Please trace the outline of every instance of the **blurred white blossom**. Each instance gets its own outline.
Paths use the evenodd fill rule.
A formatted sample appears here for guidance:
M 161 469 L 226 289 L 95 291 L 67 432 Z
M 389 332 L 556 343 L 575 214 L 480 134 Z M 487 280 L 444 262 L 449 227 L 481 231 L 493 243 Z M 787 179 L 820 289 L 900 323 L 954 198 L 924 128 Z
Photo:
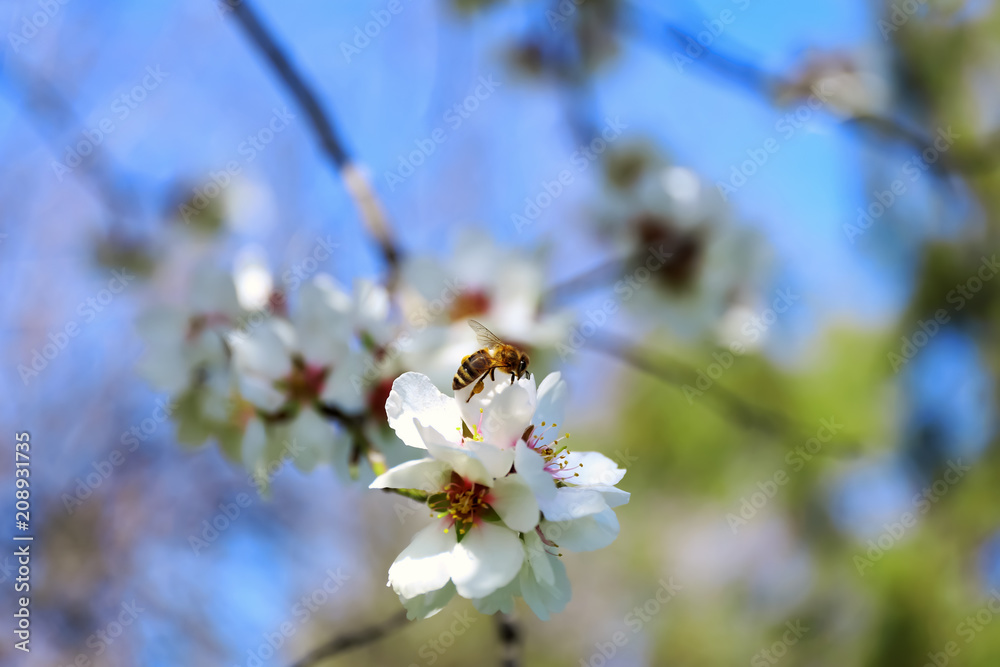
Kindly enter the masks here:
M 685 167 L 661 164 L 652 157 L 634 155 L 635 165 L 622 170 L 622 176 L 608 194 L 598 214 L 599 229 L 616 256 L 624 259 L 625 278 L 616 288 L 616 293 L 654 326 L 662 327 L 684 342 L 715 334 L 728 310 L 743 303 L 753 303 L 766 277 L 768 258 L 763 240 L 754 230 L 737 224 L 728 206 L 716 188 Z

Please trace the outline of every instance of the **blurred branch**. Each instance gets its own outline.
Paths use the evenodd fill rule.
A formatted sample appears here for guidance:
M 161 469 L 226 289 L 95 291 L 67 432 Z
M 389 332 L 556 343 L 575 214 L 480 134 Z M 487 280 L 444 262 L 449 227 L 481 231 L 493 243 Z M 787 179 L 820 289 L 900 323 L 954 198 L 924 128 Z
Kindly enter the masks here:
M 769 435 L 790 436 L 804 440 L 810 437 L 809 429 L 794 419 L 784 414 L 748 401 L 737 393 L 716 382 L 704 394 L 711 394 L 713 400 L 703 402 L 705 406 L 741 425 Z M 660 354 L 644 351 L 633 343 L 613 335 L 596 336 L 587 343 L 600 353 L 623 362 L 636 369 L 662 381 L 680 388 L 686 385 L 697 387 L 698 371 L 683 363 L 675 360 L 664 360 Z M 841 445 L 836 450 L 843 455 L 855 455 L 862 450 L 859 439 L 848 433 L 843 433 L 837 437 Z
M 60 140 L 52 134 L 79 134 L 83 126 L 72 107 L 53 84 L 41 74 L 22 67 L 7 66 L 7 80 L 20 90 L 25 99 L 27 119 L 36 126 L 53 151 L 57 160 Z M 93 190 L 111 213 L 111 230 L 126 237 L 126 223 L 130 220 L 139 218 L 141 208 L 134 194 L 122 187 L 109 158 L 101 145 L 91 143 L 93 154 L 82 160 L 79 166 L 65 170 L 70 174 L 80 171 Z
M 695 43 L 702 50 L 696 58 L 689 58 L 720 76 L 743 87 L 751 93 L 761 96 L 770 104 L 776 104 L 782 94 L 800 90 L 803 82 L 767 72 L 757 65 L 720 52 L 702 44 L 686 30 L 632 3 L 626 3 L 633 18 L 624 22 L 631 32 L 651 46 L 667 55 L 684 54 L 683 48 Z M 921 151 L 932 145 L 935 138 L 887 116 L 872 114 L 855 114 L 844 122 L 875 134 L 898 140 Z M 1000 132 L 988 142 L 974 151 L 966 149 L 961 153 L 941 156 L 933 167 L 940 172 L 980 172 L 995 169 L 1000 162 L 996 152 L 1000 147 Z M 670 41 L 682 50 L 671 48 Z
M 624 362 L 636 369 L 678 387 L 685 385 L 695 386 L 698 379 L 697 371 L 684 363 L 673 360 L 664 360 L 657 354 L 643 351 L 630 342 L 613 335 L 592 338 L 590 343 L 596 351 Z M 705 402 L 709 407 L 743 425 L 768 434 L 782 434 L 790 430 L 798 432 L 799 428 L 789 417 L 749 402 L 738 394 L 715 382 L 710 392 L 716 401 Z
M 501 667 L 517 667 L 520 663 L 523 636 L 519 625 L 512 614 L 498 613 L 496 616 L 497 628 L 501 645 Z
M 322 153 L 328 158 L 343 180 L 348 193 L 352 197 L 366 227 L 377 241 L 384 259 L 390 271 L 390 285 L 394 282 L 398 274 L 399 250 L 395 243 L 384 209 L 364 168 L 351 158 L 338 132 L 332 116 L 321 104 L 317 95 L 307 83 L 246 0 L 223 0 L 224 4 L 233 11 L 246 36 L 267 60 L 277 75 L 307 115 L 318 140 Z
M 318 647 L 296 662 L 290 667 L 310 667 L 326 659 L 348 650 L 378 641 L 406 623 L 407 617 L 405 610 L 401 610 L 394 615 L 381 623 L 352 633 L 339 636 Z

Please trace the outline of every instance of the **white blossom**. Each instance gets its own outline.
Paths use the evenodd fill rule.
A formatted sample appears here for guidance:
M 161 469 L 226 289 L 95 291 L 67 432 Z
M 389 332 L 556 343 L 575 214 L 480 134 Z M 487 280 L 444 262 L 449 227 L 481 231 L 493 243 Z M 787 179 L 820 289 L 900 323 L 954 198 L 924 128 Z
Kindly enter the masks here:
M 557 373 L 548 376 L 537 389 L 534 380 L 525 376 L 511 383 L 507 375 L 486 382 L 483 392 L 471 396 L 471 385 L 448 396 L 439 391 L 427 375 L 410 372 L 396 379 L 385 406 L 389 424 L 407 446 L 427 451 L 426 458 L 398 465 L 377 478 L 371 488 L 406 490 L 406 495 L 420 494 L 435 513 L 433 522 L 421 530 L 390 567 L 388 582 L 414 619 L 437 613 L 455 594 L 472 600 L 484 614 L 511 608 L 515 597 L 522 597 L 541 619 L 564 608 L 570 596 L 569 582 L 557 552 L 559 546 L 582 551 L 608 545 L 618 533 L 618 524 L 612 508 L 628 501 L 628 494 L 614 487 L 625 473 L 600 453 L 571 453 L 560 445 L 566 436 L 547 442 L 566 401 L 566 384 Z

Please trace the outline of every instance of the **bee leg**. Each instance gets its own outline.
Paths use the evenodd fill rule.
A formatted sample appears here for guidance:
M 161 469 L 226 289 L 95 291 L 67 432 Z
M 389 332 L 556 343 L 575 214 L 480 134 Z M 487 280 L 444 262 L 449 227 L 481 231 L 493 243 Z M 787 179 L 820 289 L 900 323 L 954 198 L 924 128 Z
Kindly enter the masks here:
M 515 375 L 512 371 L 511 376 L 511 385 L 513 385 L 515 380 Z
M 490 369 L 490 375 L 491 381 L 495 381 L 495 372 L 496 368 L 495 366 Z
M 484 387 L 485 373 L 479 380 L 473 388 L 473 389 L 469 396 L 466 400 L 467 403 L 470 402 L 471 398 L 475 395 L 483 391 Z

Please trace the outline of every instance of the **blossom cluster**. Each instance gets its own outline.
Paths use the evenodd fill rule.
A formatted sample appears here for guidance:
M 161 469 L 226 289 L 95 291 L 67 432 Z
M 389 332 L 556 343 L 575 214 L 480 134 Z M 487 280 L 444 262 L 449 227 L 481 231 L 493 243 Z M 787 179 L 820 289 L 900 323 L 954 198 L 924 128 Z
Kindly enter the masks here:
M 359 280 L 350 292 L 326 275 L 317 275 L 299 288 L 293 310 L 289 308 L 285 295 L 272 290 L 269 275 L 256 278 L 265 288 L 252 309 L 238 292 L 239 279 L 212 267 L 196 271 L 189 298 L 183 307 L 158 306 L 140 318 L 137 327 L 149 346 L 139 369 L 154 385 L 173 394 L 179 440 L 198 445 L 213 437 L 230 457 L 240 461 L 263 483 L 272 467 L 288 457 L 305 472 L 324 461 L 358 459 L 376 450 L 368 445 L 392 439 L 391 432 L 380 434 L 379 420 L 370 418 L 369 402 L 383 403 L 385 394 L 378 396 L 378 378 L 366 378 L 364 371 L 392 334 L 389 324 L 389 297 L 383 286 Z
M 226 272 L 203 258 L 190 274 L 189 293 L 173 305 L 158 303 L 138 319 L 137 328 L 148 347 L 138 369 L 155 387 L 172 394 L 172 414 L 180 441 L 195 446 L 214 439 L 231 459 L 243 462 L 261 484 L 288 458 L 306 472 L 325 462 L 358 476 L 361 464 L 370 464 L 368 479 L 409 454 L 387 425 L 384 405 L 394 378 L 404 371 L 419 370 L 441 383 L 451 377 L 461 356 L 476 350 L 475 336 L 466 323 L 472 317 L 485 321 L 506 340 L 542 351 L 562 338 L 569 322 L 567 311 L 542 312 L 542 257 L 498 247 L 482 235 L 460 234 L 451 261 L 442 262 L 416 255 L 401 260 L 400 278 L 391 289 L 374 281 L 358 280 L 349 290 L 327 275 L 298 266 L 282 275 L 281 284 L 272 276 L 263 257 L 237 256 L 235 272 Z M 168 274 L 168 291 L 176 296 L 176 279 Z M 322 249 L 327 257 L 334 244 L 324 239 Z M 500 260 L 503 268 L 497 271 L 489 259 Z
M 427 617 L 441 610 L 456 594 L 471 600 L 480 612 L 512 611 L 515 598 L 521 596 L 538 617 L 546 621 L 550 614 L 562 610 L 570 598 L 570 585 L 558 550 L 587 551 L 605 547 L 616 538 L 620 527 L 613 508 L 628 502 L 629 494 L 615 487 L 626 472 L 601 453 L 569 451 L 566 440 L 570 435 L 559 430 L 568 387 L 558 372 L 548 375 L 537 388 L 532 377 L 487 379 L 484 391 L 474 395 L 472 385 L 445 396 L 427 376 L 409 371 L 395 380 L 385 406 L 389 424 L 405 445 L 424 451 L 425 457 L 398 465 L 376 478 L 371 488 L 390 489 L 428 504 L 433 522 L 423 528 L 389 568 L 388 581 L 413 619 Z

